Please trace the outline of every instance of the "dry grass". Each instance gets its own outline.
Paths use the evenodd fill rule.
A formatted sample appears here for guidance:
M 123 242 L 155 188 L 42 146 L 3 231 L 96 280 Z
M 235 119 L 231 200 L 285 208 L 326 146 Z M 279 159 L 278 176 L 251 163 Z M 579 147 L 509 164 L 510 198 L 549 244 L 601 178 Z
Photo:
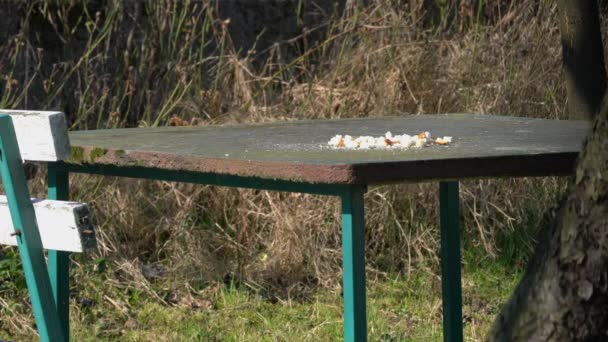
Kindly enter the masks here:
M 273 26 L 248 45 L 233 41 L 231 28 L 240 24 L 227 20 L 212 2 L 125 2 L 110 0 L 103 6 L 85 6 L 81 1 L 20 3 L 19 28 L 7 31 L 8 39 L 0 45 L 0 108 L 62 109 L 69 114 L 72 129 L 245 122 L 457 112 L 468 112 L 564 119 L 565 93 L 561 78 L 561 55 L 555 5 L 549 1 L 486 1 L 482 10 L 461 5 L 443 8 L 438 3 L 428 12 L 430 2 L 374 0 L 368 6 L 333 14 L 304 1 L 302 22 L 294 34 L 281 34 L 276 44 L 269 44 Z M 100 246 L 97 256 L 76 259 L 75 283 L 86 283 L 85 278 L 98 267 L 102 256 L 116 271 L 105 275 L 107 288 L 136 288 L 162 303 L 167 299 L 152 288 L 141 270 L 144 265 L 161 265 L 163 286 L 185 293 L 217 280 L 236 279 L 280 299 L 306 298 L 316 287 L 338 288 L 341 270 L 339 220 L 339 202 L 334 198 L 98 177 L 72 176 L 71 197 L 92 203 L 98 219 Z M 508 255 L 513 260 L 525 259 L 537 228 L 543 224 L 564 187 L 564 179 L 534 179 L 465 181 L 462 188 L 465 247 L 483 246 L 489 259 Z M 366 196 L 368 269 L 371 279 L 424 267 L 435 273 L 438 259 L 437 187 L 428 183 L 372 188 Z M 2 300 L 17 290 L 0 290 L 0 309 L 12 318 L 0 321 L 0 329 L 15 335 L 28 334 L 27 300 L 14 309 Z M 43 195 L 43 181 L 39 179 L 32 185 L 36 194 Z M 15 11 L 2 4 L 3 11 Z

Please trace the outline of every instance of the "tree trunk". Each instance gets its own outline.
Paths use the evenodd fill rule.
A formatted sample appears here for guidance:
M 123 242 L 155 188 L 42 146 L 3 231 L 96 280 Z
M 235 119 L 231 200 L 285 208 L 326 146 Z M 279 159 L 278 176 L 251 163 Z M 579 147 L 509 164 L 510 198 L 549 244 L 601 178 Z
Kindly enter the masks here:
M 523 278 L 514 293 L 497 318 L 489 335 L 489 341 L 608 341 L 608 105 L 604 105 L 584 145 L 568 197 L 562 203 L 552 225 L 545 231 Z
M 597 1 L 593 0 L 558 0 L 564 63 L 569 101 L 569 117 L 581 119 L 595 119 L 593 127 L 584 144 L 568 196 L 562 203 L 552 224 L 544 232 L 523 278 L 509 301 L 498 316 L 488 337 L 488 341 L 608 341 L 608 101 L 601 102 L 606 88 L 606 80 Z
M 598 10 L 597 0 L 558 0 L 559 24 L 561 34 L 563 61 L 568 97 L 568 117 L 572 119 L 592 120 L 600 109 L 603 96 L 606 89 L 606 76 Z

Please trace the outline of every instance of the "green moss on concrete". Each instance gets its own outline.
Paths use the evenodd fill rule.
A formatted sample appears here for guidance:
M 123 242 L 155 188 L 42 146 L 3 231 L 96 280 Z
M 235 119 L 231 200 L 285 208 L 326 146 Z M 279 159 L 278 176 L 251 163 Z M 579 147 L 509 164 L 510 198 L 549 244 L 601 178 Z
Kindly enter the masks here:
M 108 150 L 104 148 L 103 148 L 95 147 L 97 148 L 93 148 L 89 154 L 89 158 L 91 162 L 95 162 L 96 159 L 102 157 L 107 154 Z
M 77 163 L 81 163 L 83 161 L 84 157 L 84 150 L 82 147 L 76 146 L 71 148 L 71 155 L 68 161 L 69 162 Z

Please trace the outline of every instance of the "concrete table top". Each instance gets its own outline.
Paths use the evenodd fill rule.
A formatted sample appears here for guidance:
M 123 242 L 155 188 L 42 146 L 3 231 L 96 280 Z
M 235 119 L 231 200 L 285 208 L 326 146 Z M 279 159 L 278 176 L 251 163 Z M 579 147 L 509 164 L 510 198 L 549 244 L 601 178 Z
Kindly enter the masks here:
M 107 165 L 198 172 L 327 184 L 371 184 L 438 179 L 454 179 L 479 177 L 566 175 L 571 173 L 590 123 L 579 121 L 563 121 L 501 116 L 462 114 L 436 114 L 413 116 L 287 122 L 246 125 L 117 129 L 69 132 L 73 157 L 66 162 L 88 165 Z M 450 146 L 434 146 L 419 148 L 384 150 L 355 150 L 333 149 L 326 143 L 336 134 L 383 136 L 389 130 L 395 135 L 405 133 L 412 135 L 428 130 L 434 137 L 453 136 Z

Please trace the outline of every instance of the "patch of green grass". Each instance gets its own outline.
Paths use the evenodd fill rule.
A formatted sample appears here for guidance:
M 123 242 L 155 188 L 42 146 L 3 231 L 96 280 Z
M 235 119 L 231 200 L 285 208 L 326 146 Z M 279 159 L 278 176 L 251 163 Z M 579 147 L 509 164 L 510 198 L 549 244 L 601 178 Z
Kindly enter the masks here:
M 294 300 L 287 298 L 279 299 L 266 291 L 255 291 L 257 287 L 238 282 L 208 284 L 199 290 L 171 291 L 177 286 L 168 279 L 132 288 L 128 279 L 118 283 L 107 280 L 109 276 L 123 278 L 113 264 L 100 269 L 100 261 L 90 262 L 76 258 L 81 267 L 73 269 L 71 323 L 73 341 L 142 341 L 155 340 L 172 341 L 195 340 L 250 341 L 326 341 L 341 340 L 343 335 L 341 294 L 339 289 L 317 288 L 306 299 Z M 442 337 L 441 278 L 437 267 L 423 265 L 409 274 L 391 274 L 368 281 L 367 295 L 369 339 L 375 341 L 440 341 Z M 464 329 L 466 341 L 482 341 L 501 306 L 509 297 L 523 273 L 524 269 L 521 258 L 515 258 L 508 251 L 494 259 L 489 258 L 483 247 L 466 246 L 463 250 L 463 268 L 462 272 Z M 12 266 L 18 259 L 12 248 L 4 253 L 0 269 L 3 275 L 0 291 L 13 293 L 5 307 L 16 309 L 2 311 L 3 321 L 0 325 L 0 339 L 35 339 L 33 329 L 16 331 L 6 322 L 28 316 L 31 321 L 31 310 L 23 305 L 25 293 L 8 286 L 19 276 L 19 269 Z M 171 293 L 176 297 L 170 301 L 166 299 Z
M 107 299 L 86 310 L 73 306 L 72 321 L 72 339 L 79 341 L 146 341 L 153 340 L 172 341 L 195 340 L 250 341 L 330 341 L 343 339 L 342 306 L 340 293 L 328 290 L 319 290 L 306 302 L 285 301 L 273 303 L 244 289 L 232 289 L 222 286 L 217 296 L 211 300 L 209 308 L 194 308 L 182 305 L 168 306 L 145 296 L 125 311 L 113 310 Z M 442 322 L 440 280 L 436 275 L 418 271 L 406 279 L 400 277 L 374 282 L 368 285 L 368 327 L 369 339 L 375 341 L 438 341 L 442 339 Z M 507 299 L 519 276 L 502 269 L 491 268 L 465 273 L 463 280 L 464 327 L 466 340 L 479 341 L 483 339 L 502 303 Z M 0 331 L 1 338 L 34 338 L 34 336 L 12 336 Z M 108 293 L 109 298 L 121 295 Z M 114 298 L 115 302 L 120 306 L 121 300 Z
M 318 289 L 306 300 L 270 300 L 247 287 L 218 283 L 196 294 L 184 294 L 185 298 L 178 298 L 175 305 L 168 305 L 141 292 L 134 299 L 130 290 L 121 289 L 104 290 L 102 286 L 86 286 L 103 290 L 94 299 L 93 307 L 85 308 L 73 305 L 72 316 L 72 335 L 74 340 L 83 341 L 111 340 L 132 341 L 165 340 L 170 341 L 193 340 L 250 341 L 326 341 L 341 340 L 343 335 L 342 316 L 342 300 L 339 290 Z M 369 339 L 373 341 L 438 341 L 442 339 L 441 282 L 438 273 L 425 270 L 415 270 L 409 276 L 395 275 L 368 282 L 368 327 Z M 523 272 L 519 267 L 481 259 L 474 253 L 465 253 L 463 275 L 463 307 L 465 336 L 467 340 L 478 341 L 483 339 L 500 307 L 507 299 Z M 165 284 L 155 284 L 160 294 Z

